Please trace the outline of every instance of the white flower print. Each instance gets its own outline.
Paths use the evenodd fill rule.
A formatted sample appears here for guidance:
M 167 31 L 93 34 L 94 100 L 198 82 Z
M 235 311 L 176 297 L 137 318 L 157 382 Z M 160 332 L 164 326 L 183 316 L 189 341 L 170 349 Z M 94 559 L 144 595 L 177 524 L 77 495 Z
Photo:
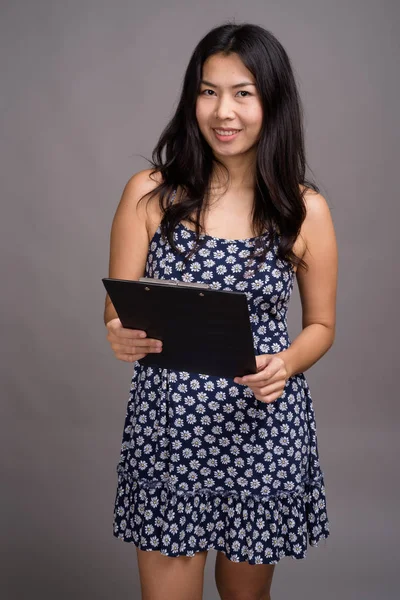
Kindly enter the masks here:
M 201 276 L 203 280 L 204 279 L 207 280 L 212 279 L 213 275 L 212 271 L 204 271 Z
M 194 262 L 196 263 L 192 263 L 190 266 L 191 271 L 199 272 L 201 270 L 201 266 L 199 262 Z
M 228 384 L 228 383 L 227 379 L 223 378 L 219 378 L 216 383 L 218 387 L 223 388 L 225 388 Z
M 236 264 L 232 266 L 232 273 L 240 273 L 243 269 L 243 268 L 240 264 Z
M 225 277 L 224 278 L 224 283 L 227 285 L 225 286 L 233 285 L 235 283 L 235 279 L 233 275 L 229 275 Z

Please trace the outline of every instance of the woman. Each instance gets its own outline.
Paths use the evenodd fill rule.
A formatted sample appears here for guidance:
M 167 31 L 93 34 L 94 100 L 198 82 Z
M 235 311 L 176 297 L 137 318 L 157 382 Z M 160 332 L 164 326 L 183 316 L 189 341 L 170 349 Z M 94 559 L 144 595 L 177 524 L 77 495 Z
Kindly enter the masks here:
M 257 364 L 257 374 L 231 379 L 143 366 L 139 361 L 148 353 L 162 352 L 162 344 L 139 331 L 123 329 L 108 296 L 104 316 L 108 339 L 117 359 L 135 363 L 119 464 L 113 535 L 136 545 L 143 598 L 147 600 L 193 600 L 202 598 L 204 568 L 208 549 L 216 548 L 215 581 L 222 600 L 268 599 L 275 565 L 282 557 L 305 558 L 308 541 L 313 547 L 329 535 L 323 474 L 319 463 L 314 410 L 304 372 L 325 354 L 334 342 L 337 269 L 337 248 L 329 207 L 316 186 L 306 180 L 301 105 L 288 55 L 273 35 L 257 25 L 225 24 L 210 31 L 199 43 L 190 59 L 176 113 L 163 133 L 153 153 L 152 168 L 135 174 L 125 186 L 112 226 L 109 277 L 135 280 L 142 276 L 208 283 L 214 288 L 246 292 Z M 295 277 L 298 283 L 303 310 L 302 331 L 292 342 L 287 333 L 286 312 Z

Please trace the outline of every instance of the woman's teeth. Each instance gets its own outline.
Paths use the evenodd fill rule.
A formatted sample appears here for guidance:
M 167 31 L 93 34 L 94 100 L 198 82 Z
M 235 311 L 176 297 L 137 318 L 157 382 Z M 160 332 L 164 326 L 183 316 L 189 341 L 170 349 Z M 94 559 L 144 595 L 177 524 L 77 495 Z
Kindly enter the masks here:
M 230 136 L 235 134 L 239 132 L 241 130 L 230 130 L 228 131 L 215 129 L 216 133 L 219 135 L 226 136 Z

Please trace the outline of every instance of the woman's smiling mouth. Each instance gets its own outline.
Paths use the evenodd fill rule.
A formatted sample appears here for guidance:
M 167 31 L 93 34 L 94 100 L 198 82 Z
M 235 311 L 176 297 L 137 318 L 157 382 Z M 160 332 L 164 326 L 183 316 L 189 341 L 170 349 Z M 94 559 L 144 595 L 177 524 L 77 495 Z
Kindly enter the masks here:
M 242 130 L 238 129 L 231 129 L 217 128 L 213 128 L 214 133 L 216 138 L 220 141 L 230 141 L 236 138 L 239 133 Z

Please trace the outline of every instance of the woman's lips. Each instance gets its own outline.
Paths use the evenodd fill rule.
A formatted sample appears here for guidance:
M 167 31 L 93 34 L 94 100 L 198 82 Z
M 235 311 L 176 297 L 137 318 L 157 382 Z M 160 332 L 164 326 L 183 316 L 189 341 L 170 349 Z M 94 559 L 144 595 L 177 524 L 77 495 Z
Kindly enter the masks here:
M 236 129 L 229 130 L 225 130 L 224 134 L 222 134 L 223 129 L 218 129 L 221 133 L 217 133 L 217 129 L 213 129 L 214 134 L 218 141 L 225 142 L 233 141 L 237 137 L 241 130 L 234 130 Z

